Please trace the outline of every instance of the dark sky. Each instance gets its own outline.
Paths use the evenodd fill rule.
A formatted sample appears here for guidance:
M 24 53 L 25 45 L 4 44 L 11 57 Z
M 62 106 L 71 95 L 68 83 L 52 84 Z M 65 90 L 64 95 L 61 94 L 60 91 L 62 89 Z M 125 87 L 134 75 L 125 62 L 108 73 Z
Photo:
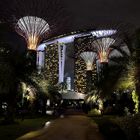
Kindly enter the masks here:
M 70 20 L 71 31 L 75 29 L 81 29 L 93 28 L 93 29 L 101 26 L 110 24 L 114 23 L 123 22 L 134 24 L 135 26 L 140 27 L 140 0 L 60 0 L 64 5 L 64 6 L 69 13 L 69 14 L 73 16 L 69 19 Z M 11 1 L 12 3 L 12 0 L 1 0 L 0 2 L 2 3 L 6 3 L 6 1 L 9 5 Z M 9 10 L 4 8 L 5 12 Z M 31 0 L 27 0 L 28 2 Z M 46 0 L 45 0 L 43 1 L 48 1 Z M 23 2 L 21 5 L 23 4 L 24 6 Z
M 63 0 L 66 8 L 73 16 L 75 18 L 72 18 L 75 30 L 76 29 L 82 29 L 95 28 L 99 28 L 103 26 L 108 26 L 108 24 L 123 22 L 124 23 L 134 24 L 136 27 L 140 27 L 140 0 Z M 70 74 L 73 82 L 73 71 L 74 73 L 72 66 L 75 66 L 73 65 L 69 65 L 65 67 L 67 72 L 66 74 Z M 71 64 L 75 63 L 72 60 L 68 59 L 67 62 L 70 62 L 65 65 L 72 63 Z
M 74 17 L 74 26 L 78 28 L 84 27 L 86 27 L 84 28 L 92 26 L 91 27 L 95 26 L 96 27 L 100 25 L 111 24 L 109 23 L 116 22 L 124 22 L 136 25 L 138 27 L 140 27 L 140 0 L 63 0 L 66 8 Z
M 65 30 L 64 26 L 65 26 L 68 24 L 63 25 L 60 29 L 58 33 L 59 34 L 63 34 L 65 32 L 67 33 L 71 31 L 77 30 L 92 29 L 96 29 L 102 27 L 109 27 L 107 26 L 112 24 L 119 23 L 127 23 L 137 26 L 135 27 L 140 27 L 140 0 L 60 0 L 64 5 L 65 9 L 68 11 L 69 15 L 72 15 L 68 20 L 69 23 L 68 26 L 71 27 Z M 5 3 L 7 2 L 10 6 L 10 2 L 13 0 L 0 0 L 0 3 L 4 3 L 5 6 L 7 6 Z M 4 8 L 5 13 L 9 10 L 5 8 Z M 55 37 L 57 34 L 54 34 Z M 40 3 L 41 0 L 39 0 Z M 0 10 L 2 8 L 1 6 Z M 25 0 L 28 1 L 30 0 Z M 46 1 L 48 0 L 43 0 Z

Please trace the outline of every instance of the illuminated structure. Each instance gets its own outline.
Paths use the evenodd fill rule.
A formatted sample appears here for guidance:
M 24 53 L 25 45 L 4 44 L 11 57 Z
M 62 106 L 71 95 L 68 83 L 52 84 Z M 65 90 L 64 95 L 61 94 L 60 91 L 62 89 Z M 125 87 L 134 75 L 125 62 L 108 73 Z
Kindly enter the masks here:
M 55 84 L 63 82 L 67 82 L 67 77 L 71 77 L 71 87 L 75 92 L 82 93 L 88 93 L 87 87 L 88 83 L 88 77 L 91 77 L 91 81 L 93 89 L 95 89 L 95 87 L 98 82 L 98 80 L 101 80 L 101 77 L 103 65 L 115 65 L 118 63 L 114 61 L 114 58 L 123 57 L 125 52 L 129 57 L 130 53 L 130 52 L 126 44 L 121 42 L 121 39 L 116 38 L 117 30 L 94 30 L 96 31 L 81 32 L 83 33 L 76 32 L 72 33 L 69 35 L 59 36 L 46 41 L 39 46 L 38 51 L 44 51 L 44 47 L 46 55 L 45 60 L 45 70 L 47 74 L 47 77 L 51 77 L 54 76 L 53 78 L 55 79 L 53 83 Z M 86 53 L 91 54 L 89 58 L 91 59 L 90 61 L 95 63 L 89 65 L 90 68 L 87 68 L 84 57 Z M 94 53 L 96 57 L 91 57 Z M 68 61 L 69 63 L 70 66 L 67 65 Z M 43 67 L 43 63 L 41 67 Z M 68 52 L 71 51 L 71 53 Z
M 45 39 L 51 36 L 57 35 L 69 28 L 68 21 L 66 25 L 66 19 L 67 21 L 69 17 L 68 17 L 66 9 L 64 9 L 62 1 L 56 0 L 13 0 L 12 3 L 7 2 L 7 0 L 0 2 L 1 7 L 0 11 L 1 15 L 1 21 L 5 23 L 6 22 L 10 23 L 18 33 L 24 37 L 27 43 L 27 48 L 32 50 L 36 50 L 36 49 L 40 43 L 41 40 L 45 38 Z
M 96 57 L 96 53 L 92 52 L 83 52 L 79 55 L 82 57 L 86 64 L 87 70 L 88 71 L 94 70 L 93 69 L 93 63 Z
M 92 83 L 94 85 L 96 81 L 96 63 L 93 63 L 92 59 L 93 61 L 95 58 L 95 56 L 90 57 L 90 59 L 92 62 L 92 67 L 90 64 L 90 71 L 87 71 L 87 66 L 83 60 L 83 57 L 82 59 L 81 55 L 84 56 L 85 52 L 86 52 L 92 55 L 95 54 L 94 51 L 94 47 L 92 47 L 92 44 L 91 44 L 93 36 L 91 35 L 87 35 L 89 36 L 79 37 L 75 38 L 74 42 L 75 52 L 75 67 L 74 78 L 74 82 L 75 90 L 78 92 L 86 94 L 89 91 L 87 85 L 88 85 L 88 81 L 89 79 L 91 84 Z M 91 68 L 95 67 L 94 68 L 94 69 Z M 90 76 L 90 80 L 89 78 Z
M 45 72 L 45 75 L 46 79 L 51 83 L 49 84 L 56 85 L 58 83 L 59 75 L 58 77 L 59 67 L 59 60 L 58 49 L 58 45 L 56 42 L 55 44 L 51 44 L 47 46 L 45 52 L 46 50 L 45 54 L 46 52 L 45 57 L 45 70 L 44 68 Z
M 87 92 L 90 92 L 91 90 L 92 85 L 93 87 L 92 83 L 93 85 L 92 74 L 92 70 L 94 70 L 93 64 L 97 55 L 96 54 L 95 52 L 91 52 L 87 51 L 89 52 L 83 52 L 79 55 L 82 57 L 86 64 L 86 71 L 87 69 L 86 74 L 86 78 L 87 82 L 86 80 L 87 86 L 86 84 L 87 90 Z
M 18 33 L 25 38 L 27 45 L 27 49 L 28 49 L 27 53 L 28 57 L 31 54 L 30 58 L 34 52 L 35 57 L 36 55 L 36 49 L 42 40 L 45 39 L 52 37 L 52 36 L 60 34 L 65 31 L 70 27 L 67 21 L 67 25 L 65 20 L 68 20 L 67 11 L 64 9 L 62 1 L 56 0 L 14 0 L 10 3 L 6 0 L 1 2 L 0 3 L 1 7 L 0 12 L 1 20 L 5 23 L 7 22 L 11 24 L 17 32 Z M 38 60 L 38 55 L 42 54 L 41 53 L 40 51 L 37 55 L 37 65 L 38 69 L 41 69 L 40 60 Z M 33 60 L 36 61 L 36 59 Z
M 110 30 L 112 29 L 108 30 L 99 30 L 91 32 L 92 35 L 98 38 L 103 37 L 109 36 L 113 35 L 117 33 L 117 30 L 112 30 L 114 29 Z
M 32 50 L 36 50 L 36 49 L 39 44 L 41 40 L 41 37 L 46 34 L 47 31 L 48 33 L 49 27 L 49 26 L 47 22 L 43 19 L 38 17 L 30 16 L 26 16 L 24 17 L 19 19 L 16 26 L 16 31 L 26 39 L 28 49 Z
M 38 56 L 41 52 L 40 53 L 36 54 L 36 50 L 38 46 L 43 39 L 46 39 L 59 34 L 66 32 L 70 27 L 68 21 L 66 25 L 66 19 L 67 21 L 69 17 L 67 13 L 66 9 L 64 9 L 63 4 L 61 1 L 57 0 L 14 0 L 10 3 L 6 0 L 1 2 L 0 3 L 1 6 L 0 11 L 0 17 L 2 22 L 11 24 L 16 32 L 25 38 L 25 39 L 27 46 L 27 54 L 26 56 L 35 58 L 33 63 L 28 60 L 30 67 L 36 67 L 36 55 L 37 55 L 37 69 L 41 69 L 40 64 L 38 63 L 42 62 L 38 60 Z
M 36 64 L 37 64 L 38 73 L 41 73 L 41 71 L 44 67 L 45 65 L 45 61 L 44 63 L 45 59 L 45 51 L 44 50 L 40 50 L 38 51 L 37 52 L 37 60 Z
M 100 38 L 93 41 L 92 44 L 97 52 L 99 57 L 100 63 L 103 63 L 108 62 L 109 53 L 111 52 L 111 47 L 115 42 L 116 41 L 112 38 L 107 37 L 105 38 Z
M 66 48 L 65 44 L 61 43 L 58 43 L 58 47 L 59 61 L 59 83 L 65 82 L 64 81 L 64 74 L 65 60 L 65 56 Z
M 45 54 L 45 64 L 46 78 L 49 79 L 50 82 L 55 85 L 55 84 L 64 82 L 64 75 L 65 59 L 65 54 L 66 48 L 65 44 L 57 42 L 56 42 L 52 44 L 48 44 L 46 47 Z
M 66 81 L 67 89 L 67 90 L 71 90 L 71 77 L 67 77 Z

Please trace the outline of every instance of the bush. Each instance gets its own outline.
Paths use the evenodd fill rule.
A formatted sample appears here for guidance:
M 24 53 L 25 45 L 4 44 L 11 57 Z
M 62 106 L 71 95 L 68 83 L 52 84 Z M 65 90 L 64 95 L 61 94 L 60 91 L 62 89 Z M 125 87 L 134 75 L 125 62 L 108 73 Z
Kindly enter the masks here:
M 88 112 L 88 116 L 100 116 L 101 115 L 101 111 L 97 109 L 93 109 Z
M 110 121 L 106 122 L 102 123 L 103 124 L 99 126 L 101 133 L 104 135 L 106 140 L 126 140 L 125 134 L 123 132 L 120 127 L 116 124 Z
M 116 122 L 121 128 L 124 132 L 127 137 L 127 140 L 136 140 L 140 139 L 140 113 L 138 114 L 137 114 L 133 116 L 132 115 L 121 118 L 116 119 Z
M 105 139 L 106 140 L 126 140 L 126 137 L 123 131 L 118 124 L 115 124 L 117 123 L 113 120 L 117 117 L 114 118 L 114 116 L 104 116 L 100 117 L 93 117 L 93 120 L 98 124 L 100 132 L 102 133 Z

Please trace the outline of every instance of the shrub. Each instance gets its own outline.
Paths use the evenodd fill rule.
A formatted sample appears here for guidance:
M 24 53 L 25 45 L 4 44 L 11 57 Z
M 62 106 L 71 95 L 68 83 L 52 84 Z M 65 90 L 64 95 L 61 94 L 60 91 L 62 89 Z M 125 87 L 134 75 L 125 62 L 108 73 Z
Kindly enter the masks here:
M 106 140 L 126 140 L 126 137 L 123 131 L 120 127 L 114 120 L 116 117 L 114 119 L 114 116 L 104 116 L 100 117 L 94 117 L 93 120 L 98 124 L 100 132 L 102 133 L 105 139 Z
M 88 116 L 100 116 L 101 115 L 101 111 L 97 109 L 93 109 L 88 112 Z
M 121 128 L 124 132 L 127 137 L 128 140 L 136 140 L 140 139 L 140 114 L 137 114 L 133 116 L 132 115 L 121 118 L 119 118 L 115 120 L 116 122 Z

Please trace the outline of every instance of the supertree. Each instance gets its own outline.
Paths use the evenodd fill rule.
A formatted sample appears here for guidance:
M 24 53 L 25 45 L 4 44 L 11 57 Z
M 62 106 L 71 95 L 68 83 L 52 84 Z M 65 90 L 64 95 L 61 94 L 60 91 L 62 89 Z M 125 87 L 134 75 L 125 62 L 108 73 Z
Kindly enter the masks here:
M 49 25 L 44 19 L 32 16 L 26 16 L 24 17 L 19 19 L 16 25 L 16 31 L 23 36 L 26 40 L 28 49 L 35 50 L 36 50 L 37 47 L 40 41 L 40 40 L 45 33 L 47 33 L 50 28 L 49 29 Z
M 67 22 L 69 17 L 67 14 L 67 12 L 64 8 L 62 3 L 58 0 L 12 0 L 12 3 L 8 0 L 1 0 L 0 3 L 0 18 L 2 22 L 8 22 L 13 28 L 17 33 L 24 37 L 25 40 L 27 44 L 27 50 L 28 48 L 27 55 L 27 64 L 33 71 L 36 66 L 36 49 L 43 39 L 45 39 L 67 32 L 68 28 L 67 24 L 71 22 Z
M 100 62 L 103 63 L 104 62 L 108 62 L 108 58 L 109 54 L 110 53 L 112 48 L 111 47 L 115 42 L 116 41 L 112 38 L 106 37 L 108 38 L 103 38 L 97 39 L 92 42 L 92 44 L 96 50 L 98 54 Z
M 91 51 L 86 51 L 88 52 L 82 52 L 80 55 L 81 58 L 85 61 L 86 65 L 86 77 L 87 83 L 86 81 L 87 87 L 86 85 L 87 89 L 87 92 L 90 92 L 94 82 L 93 81 L 93 77 L 92 79 L 93 75 L 93 72 L 94 68 L 93 63 L 95 62 L 97 54 L 96 53 Z
M 97 53 L 98 54 L 97 59 L 98 59 L 97 64 L 97 70 L 98 80 L 99 84 L 101 82 L 105 83 L 102 81 L 106 80 L 109 75 L 109 69 L 116 67 L 118 69 L 120 69 L 125 66 L 124 65 L 130 56 L 131 54 L 129 49 L 127 45 L 123 39 L 124 38 L 120 38 L 120 33 L 117 34 L 117 31 L 116 33 L 110 36 L 95 38 L 93 39 L 92 44 L 93 47 Z
M 85 61 L 87 69 L 87 71 L 89 71 L 93 70 L 93 62 L 94 62 L 97 55 L 95 52 L 91 52 L 87 51 L 88 52 L 82 52 L 80 55 L 82 59 L 83 57 L 84 62 Z
M 26 40 L 28 49 L 32 49 L 35 50 L 38 45 L 43 38 L 47 38 L 56 35 L 60 34 L 64 32 L 68 29 L 68 25 L 67 18 L 68 20 L 67 12 L 65 11 L 61 1 L 57 0 L 13 0 L 12 3 L 7 0 L 2 0 L 0 3 L 0 8 L 1 6 L 0 13 L 0 18 L 3 22 L 7 22 L 11 24 L 16 30 L 19 34 L 23 36 Z

